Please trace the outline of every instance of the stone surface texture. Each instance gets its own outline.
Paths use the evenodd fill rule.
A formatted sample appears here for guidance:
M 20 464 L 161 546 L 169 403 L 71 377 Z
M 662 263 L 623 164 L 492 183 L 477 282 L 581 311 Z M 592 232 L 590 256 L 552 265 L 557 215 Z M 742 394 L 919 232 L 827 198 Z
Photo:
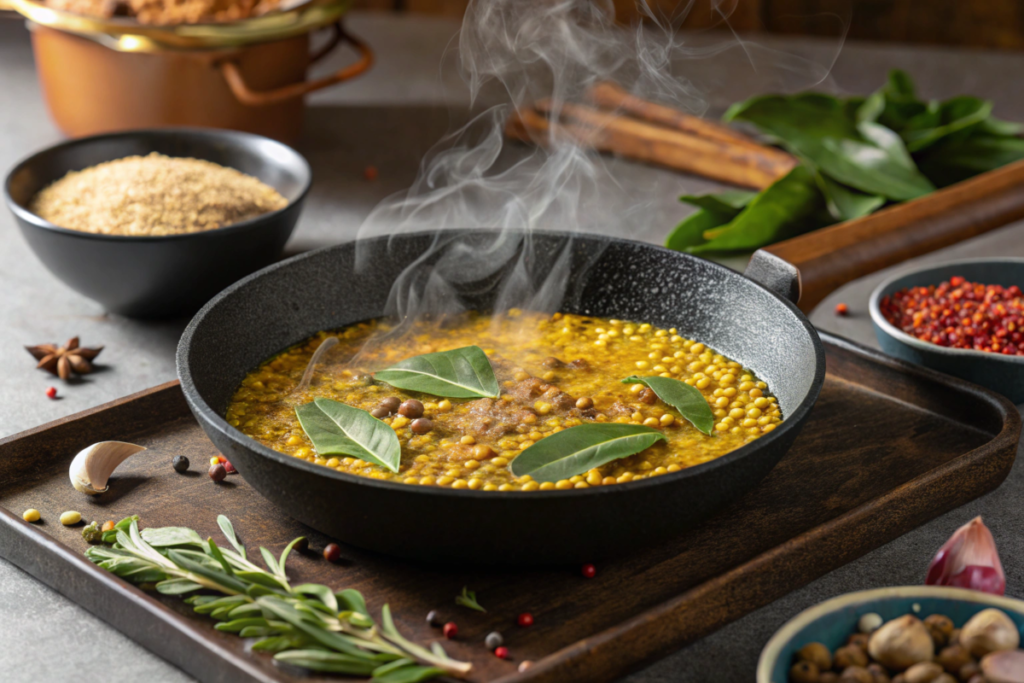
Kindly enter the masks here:
M 467 118 L 468 95 L 451 67 L 455 23 L 445 20 L 355 14 L 349 27 L 376 47 L 379 64 L 361 80 L 310 97 L 305 136 L 298 148 L 310 159 L 315 177 L 313 192 L 288 250 L 293 253 L 353 238 L 363 218 L 380 200 L 411 185 L 424 154 L 454 125 Z M 174 378 L 174 348 L 186 321 L 140 322 L 111 316 L 60 283 L 34 258 L 5 210 L 0 213 L 0 344 L 0 436 L 6 436 Z M 1024 90 L 1014 87 L 1024 56 L 1007 53 L 848 43 L 840 53 L 834 41 L 750 37 L 686 66 L 685 71 L 706 98 L 694 107 L 719 112 L 736 99 L 767 91 L 814 85 L 839 93 L 868 93 L 884 80 L 888 68 L 903 67 L 916 78 L 925 97 L 943 97 L 969 93 L 993 99 L 1000 118 L 1024 120 Z M 918 529 L 843 568 L 626 678 L 632 683 L 717 681 L 723 683 L 751 681 L 761 647 L 787 619 L 817 602 L 851 590 L 921 582 L 929 558 L 955 528 L 982 513 L 1001 547 L 1010 595 L 1024 596 L 1024 506 L 1024 461 L 999 490 Z M 176 683 L 192 679 L 19 570 L 0 560 L 0 679 L 14 683 L 45 681 L 144 681 Z M 584 229 L 658 242 L 689 210 L 676 201 L 677 195 L 717 188 L 713 182 L 608 158 L 599 191 L 588 197 Z M 48 117 L 36 79 L 28 34 L 22 21 L 0 18 L 0 169 L 5 171 L 20 158 L 62 138 Z M 908 264 L 850 284 L 823 302 L 811 319 L 817 326 L 867 344 L 875 345 L 865 305 L 875 283 Z M 22 345 L 65 340 L 79 334 L 84 345 L 105 345 L 99 371 L 68 387 L 36 369 Z M 918 260 L 932 263 L 967 256 L 1024 255 L 1024 222 Z M 839 319 L 831 312 L 839 300 L 849 304 L 850 316 Z M 367 165 L 379 168 L 379 179 L 370 183 L 362 177 Z M 43 391 L 57 385 L 61 398 L 49 401 Z M 349 55 L 334 55 L 325 69 L 342 64 Z

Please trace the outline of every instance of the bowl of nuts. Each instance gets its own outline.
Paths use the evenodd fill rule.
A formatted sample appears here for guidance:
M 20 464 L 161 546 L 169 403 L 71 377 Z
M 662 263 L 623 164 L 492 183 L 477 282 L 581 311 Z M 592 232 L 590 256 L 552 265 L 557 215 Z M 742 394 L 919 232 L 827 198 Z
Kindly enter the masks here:
M 775 634 L 763 650 L 757 667 L 757 683 L 1024 683 L 1024 653 L 1021 648 L 1021 629 L 1024 625 L 1024 601 L 976 591 L 940 586 L 910 586 L 879 589 L 846 594 L 815 606 L 794 617 Z

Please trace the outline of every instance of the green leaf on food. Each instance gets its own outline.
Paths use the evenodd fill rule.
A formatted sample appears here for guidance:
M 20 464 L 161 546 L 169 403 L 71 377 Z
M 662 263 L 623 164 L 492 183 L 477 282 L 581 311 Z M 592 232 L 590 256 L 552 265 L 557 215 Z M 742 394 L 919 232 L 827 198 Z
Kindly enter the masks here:
M 710 434 L 714 424 L 714 417 L 711 407 L 701 392 L 696 388 L 676 379 L 657 376 L 642 377 L 632 376 L 622 380 L 622 383 L 630 384 L 641 383 L 653 390 L 659 399 L 677 409 L 681 416 L 688 421 L 697 429 L 705 434 Z
M 486 612 L 486 609 L 481 606 L 477 601 L 475 592 L 468 590 L 468 587 L 464 586 L 461 595 L 455 597 L 455 603 L 458 605 L 463 606 L 476 611 L 482 612 Z
M 312 402 L 296 407 L 296 413 L 303 429 L 320 455 L 345 455 L 358 458 L 385 468 L 392 472 L 397 472 L 401 456 L 401 447 L 396 434 L 390 426 L 364 411 L 330 399 L 317 398 Z
M 667 441 L 665 435 L 654 429 L 637 425 L 613 423 L 589 423 L 570 428 L 547 437 L 524 450 L 510 463 L 510 470 L 517 477 L 530 475 L 539 482 L 555 482 L 581 474 L 612 461 L 641 452 L 658 441 Z
M 489 360 L 481 348 L 477 346 L 468 346 L 460 348 L 412 357 L 374 374 L 374 378 L 400 389 L 451 398 L 477 398 L 482 397 L 497 398 L 500 392 L 497 379 Z

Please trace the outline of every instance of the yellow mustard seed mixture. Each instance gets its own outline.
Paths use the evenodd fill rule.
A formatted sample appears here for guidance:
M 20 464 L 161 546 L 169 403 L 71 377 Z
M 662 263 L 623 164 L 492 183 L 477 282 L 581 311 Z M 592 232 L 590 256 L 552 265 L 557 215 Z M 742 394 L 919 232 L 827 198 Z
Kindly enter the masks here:
M 220 228 L 284 208 L 289 203 L 277 191 L 256 178 L 212 162 L 190 158 L 168 157 L 155 152 L 145 156 L 126 157 L 69 173 L 42 190 L 33 199 L 29 210 L 59 227 L 94 233 L 137 236 L 158 236 L 198 232 Z
M 502 316 L 470 313 L 441 321 L 419 320 L 399 335 L 386 321 L 376 320 L 317 335 L 270 359 L 245 378 L 225 413 L 229 423 L 270 448 L 342 472 L 403 483 L 491 491 L 569 489 L 615 484 L 661 475 L 713 460 L 775 429 L 783 417 L 767 386 L 750 371 L 700 343 L 681 337 L 675 329 L 659 329 L 649 324 L 557 313 L 552 315 L 512 310 Z M 319 457 L 300 425 L 293 409 L 318 397 L 330 398 L 370 412 L 386 401 L 418 399 L 432 427 L 426 434 L 413 433 L 411 420 L 399 414 L 382 418 L 396 431 L 403 451 L 398 474 L 352 457 Z M 590 421 L 640 424 L 662 430 L 668 441 L 564 481 L 540 483 L 528 476 L 514 477 L 507 466 L 520 452 L 547 436 Z M 450 399 L 404 392 L 372 379 L 371 373 L 413 356 L 467 346 L 479 345 L 489 357 L 502 390 L 499 399 Z M 701 433 L 642 384 L 624 384 L 619 381 L 631 375 L 673 377 L 698 388 L 712 406 L 716 424 L 711 435 Z M 302 392 L 295 391 L 313 353 L 326 338 L 336 336 L 341 340 L 317 365 L 313 382 Z

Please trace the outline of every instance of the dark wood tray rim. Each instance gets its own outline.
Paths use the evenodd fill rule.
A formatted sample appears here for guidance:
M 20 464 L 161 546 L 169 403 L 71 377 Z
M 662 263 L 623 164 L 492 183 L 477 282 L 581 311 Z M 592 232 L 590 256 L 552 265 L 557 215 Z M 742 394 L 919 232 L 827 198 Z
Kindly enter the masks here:
M 716 629 L 863 555 L 863 548 L 845 547 L 844 532 L 871 524 L 876 548 L 902 535 L 908 522 L 916 526 L 959 505 L 948 486 L 962 468 L 971 466 L 1004 449 L 1016 451 L 1021 425 L 1020 415 L 1010 401 L 979 386 L 901 361 L 837 336 L 821 332 L 823 343 L 862 357 L 889 369 L 968 393 L 995 410 L 1003 424 L 987 443 L 947 462 L 842 515 L 764 553 L 722 575 L 681 594 L 618 625 L 548 655 L 525 672 L 499 678 L 497 683 L 563 683 L 568 680 L 610 680 Z M 254 680 L 267 683 L 279 683 L 267 677 L 246 658 L 224 652 L 196 634 L 182 617 L 163 606 L 157 599 L 100 568 L 38 528 L 0 506 L 0 555 L 148 648 L 203 681 Z M 175 390 L 180 383 L 172 381 L 1 439 L 0 450 L 9 443 L 34 436 L 159 393 Z M 758 572 L 789 575 L 774 591 L 761 592 L 744 578 Z M 818 558 L 828 558 L 812 567 L 792 562 L 792 557 L 812 551 Z M 616 651 L 630 647 L 639 657 L 623 664 Z M 223 669 L 226 658 L 229 674 L 210 677 L 211 672 Z M 141 630 L 134 625 L 145 619 L 155 627 Z

